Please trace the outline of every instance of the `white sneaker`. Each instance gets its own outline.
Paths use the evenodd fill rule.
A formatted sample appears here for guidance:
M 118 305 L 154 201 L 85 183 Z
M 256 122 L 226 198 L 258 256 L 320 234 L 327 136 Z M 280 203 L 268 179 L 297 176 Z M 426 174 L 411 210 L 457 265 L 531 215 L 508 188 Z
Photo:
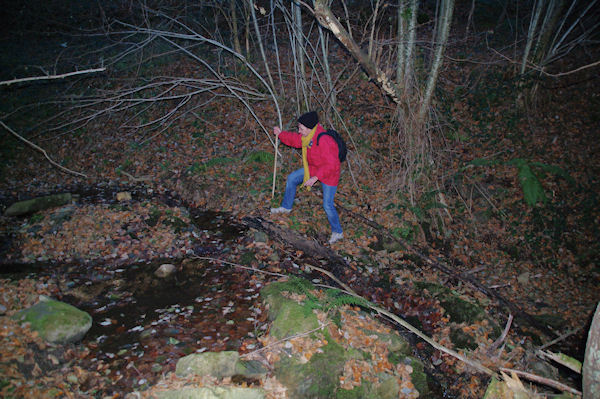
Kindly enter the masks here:
M 329 244 L 332 244 L 336 242 L 341 239 L 343 239 L 343 233 L 337 233 L 333 232 L 329 240 Z
M 271 214 L 286 213 L 290 213 L 291 211 L 291 209 L 288 209 L 283 207 L 280 207 L 276 208 L 271 208 L 270 211 Z

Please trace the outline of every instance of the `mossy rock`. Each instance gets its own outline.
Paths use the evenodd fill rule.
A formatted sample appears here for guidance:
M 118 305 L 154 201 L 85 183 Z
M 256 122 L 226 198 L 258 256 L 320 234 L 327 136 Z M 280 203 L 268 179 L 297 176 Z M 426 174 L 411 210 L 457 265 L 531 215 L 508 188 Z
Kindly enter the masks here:
M 396 353 L 402 355 L 409 355 L 411 352 L 411 347 L 409 342 L 403 337 L 397 334 L 391 333 L 381 333 L 373 332 L 367 335 L 376 334 L 379 340 L 387 344 L 387 349 L 391 352 Z
M 275 374 L 280 382 L 286 386 L 291 397 L 300 399 L 335 398 L 338 387 L 339 378 L 343 372 L 344 365 L 348 357 L 342 347 L 330 341 L 330 343 L 321 348 L 323 352 L 314 354 L 308 363 L 303 364 L 297 359 L 293 357 L 283 357 L 280 361 L 275 364 Z
M 186 376 L 192 374 L 204 376 L 209 375 L 219 378 L 241 375 L 248 378 L 260 378 L 266 374 L 266 370 L 258 361 L 240 361 L 238 352 L 232 351 L 224 351 L 222 352 L 211 352 L 191 354 L 182 358 L 177 362 L 176 369 L 177 376 Z
M 89 314 L 76 308 L 71 305 L 42 296 L 36 305 L 18 312 L 13 318 L 19 321 L 30 323 L 31 329 L 38 332 L 42 338 L 49 342 L 61 344 L 80 341 L 90 328 L 92 324 L 92 319 Z
M 342 389 L 337 390 L 335 398 L 338 399 L 353 399 L 372 398 L 371 386 L 368 381 L 362 380 L 360 386 L 355 386 L 352 390 Z
M 316 316 L 311 309 L 283 296 L 281 292 L 286 291 L 292 288 L 289 282 L 280 282 L 271 284 L 262 289 L 260 293 L 269 307 L 269 318 L 272 322 L 270 334 L 276 338 L 281 339 L 299 333 L 315 329 L 319 326 Z
M 373 399 L 395 399 L 399 397 L 400 387 L 395 377 L 388 375 L 388 378 L 385 378 L 380 384 L 374 385 L 370 382 L 365 380 L 361 380 L 361 385 L 355 387 L 351 390 L 341 389 L 337 389 L 335 397 L 337 399 L 362 399 L 366 398 Z
M 518 392 L 513 391 L 504 381 L 500 381 L 493 377 L 488 386 L 484 395 L 483 399 L 503 399 L 507 398 L 520 399 L 534 399 L 526 391 Z
M 464 300 L 447 288 L 437 284 L 425 282 L 414 282 L 414 285 L 417 289 L 426 290 L 440 300 L 440 304 L 449 316 L 452 322 L 459 323 L 483 320 L 486 316 L 485 310 L 480 306 L 471 302 Z M 493 325 L 494 321 L 490 320 L 490 324 Z
M 234 387 L 200 387 L 198 388 L 184 388 L 175 390 L 156 393 L 155 396 L 158 399 L 262 399 L 265 397 L 265 393 L 262 389 Z
M 454 346 L 458 348 L 463 349 L 475 350 L 478 346 L 474 337 L 466 333 L 459 327 L 453 327 L 450 332 L 449 336 Z
M 61 194 L 56 194 L 13 203 L 5 212 L 5 216 L 17 216 L 29 214 L 50 208 L 57 207 L 70 203 L 72 200 L 72 195 L 69 193 L 63 193 Z
M 270 329 L 270 334 L 277 339 L 281 339 L 300 333 L 316 329 L 319 325 L 318 320 L 315 314 L 311 312 L 307 313 L 307 309 L 294 301 L 281 297 L 282 304 L 278 308 L 279 310 L 276 314 Z
M 424 366 L 422 362 L 418 359 L 409 356 L 405 358 L 405 363 L 410 365 L 413 370 L 411 374 L 411 380 L 415 389 L 419 392 L 420 396 L 426 396 L 429 392 L 428 377 L 424 370 Z
M 397 379 L 390 375 L 389 378 L 383 380 L 383 382 L 375 387 L 374 387 L 373 391 L 374 395 L 366 396 L 371 398 L 390 399 L 395 399 L 399 397 L 400 389 Z
M 479 306 L 453 295 L 450 295 L 445 298 L 440 304 L 449 316 L 451 321 L 457 323 L 480 321 L 485 318 L 485 310 Z

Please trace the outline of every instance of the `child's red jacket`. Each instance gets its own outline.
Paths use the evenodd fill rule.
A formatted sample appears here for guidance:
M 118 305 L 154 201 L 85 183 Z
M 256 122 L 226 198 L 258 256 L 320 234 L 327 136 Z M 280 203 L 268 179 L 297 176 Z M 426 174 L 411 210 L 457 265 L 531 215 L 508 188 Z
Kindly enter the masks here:
M 339 182 L 341 166 L 338 155 L 338 146 L 334 139 L 328 135 L 324 135 L 319 139 L 319 143 L 317 146 L 317 139 L 320 133 L 327 131 L 318 123 L 317 128 L 314 136 L 307 150 L 307 158 L 310 176 L 315 176 L 324 184 L 331 186 L 337 186 Z M 300 133 L 294 132 L 282 131 L 278 138 L 285 144 L 292 147 L 298 148 L 302 147 L 301 137 Z

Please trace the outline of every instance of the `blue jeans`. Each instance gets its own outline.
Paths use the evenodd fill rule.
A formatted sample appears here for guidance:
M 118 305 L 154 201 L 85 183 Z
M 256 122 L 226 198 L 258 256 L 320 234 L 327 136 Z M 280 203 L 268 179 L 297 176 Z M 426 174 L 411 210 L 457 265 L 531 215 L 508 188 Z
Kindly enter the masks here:
M 334 197 L 338 186 L 330 186 L 322 183 L 323 201 L 323 207 L 326 213 L 329 222 L 334 233 L 342 233 L 343 231 L 340 222 L 339 217 L 334 205 Z M 284 197 L 281 206 L 284 208 L 291 210 L 294 202 L 297 186 L 303 183 L 304 175 L 304 169 L 302 168 L 293 172 L 288 176 L 286 186 Z

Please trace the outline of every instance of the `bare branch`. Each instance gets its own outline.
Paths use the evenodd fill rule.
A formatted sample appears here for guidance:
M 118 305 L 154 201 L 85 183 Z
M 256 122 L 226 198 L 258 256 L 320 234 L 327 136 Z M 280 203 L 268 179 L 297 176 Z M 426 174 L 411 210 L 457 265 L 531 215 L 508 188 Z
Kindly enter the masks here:
M 581 392 L 557 381 L 530 373 L 518 370 L 507 368 L 502 368 L 499 369 L 504 372 L 513 373 L 519 376 L 532 381 L 566 392 L 581 396 L 582 394 Z
M 0 81 L 0 85 L 10 85 L 15 83 L 19 83 L 32 81 L 43 80 L 47 80 L 60 79 L 68 77 L 77 75 L 93 73 L 105 71 L 107 69 L 103 67 L 103 68 L 88 69 L 86 70 L 71 72 L 63 74 L 57 75 L 52 75 L 42 76 L 23 78 L 14 79 L 6 81 Z
M 51 164 L 68 173 L 78 176 L 82 177 L 87 178 L 88 176 L 82 173 L 71 170 L 62 166 L 51 159 L 45 150 L 33 143 L 21 136 L 5 124 L 4 122 L 0 121 L 0 126 L 4 127 L 8 131 L 16 137 L 38 151 L 40 151 Z

